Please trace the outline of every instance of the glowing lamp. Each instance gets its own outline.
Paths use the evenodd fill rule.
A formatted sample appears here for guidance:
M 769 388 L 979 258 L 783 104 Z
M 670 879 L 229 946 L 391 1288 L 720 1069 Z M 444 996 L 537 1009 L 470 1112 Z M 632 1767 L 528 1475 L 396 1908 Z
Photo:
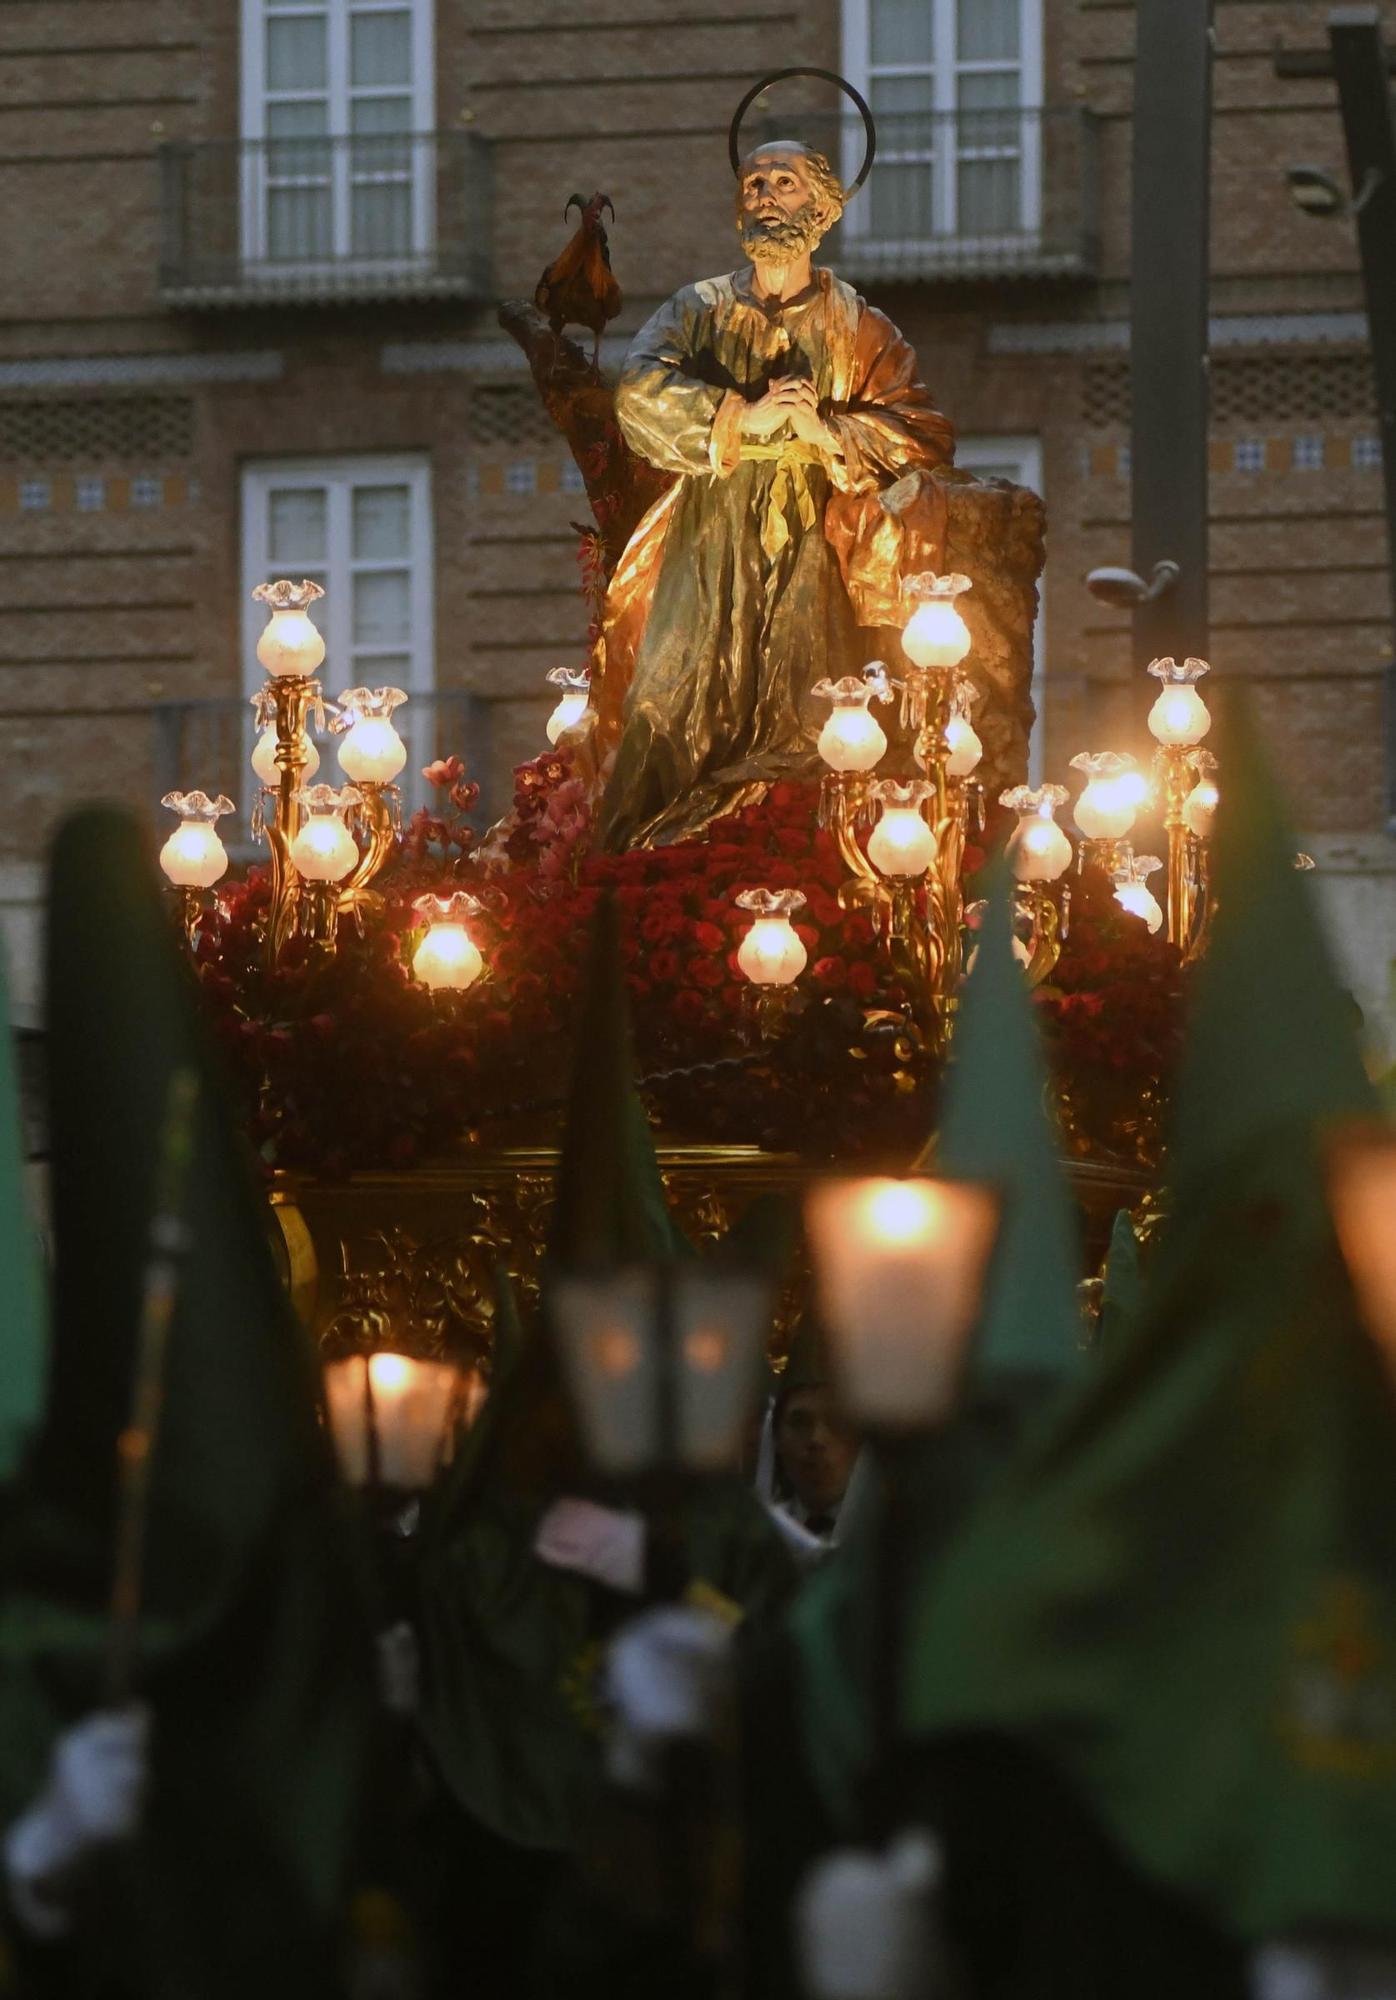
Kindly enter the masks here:
M 1122 839 L 1129 834 L 1146 789 L 1146 782 L 1136 768 L 1133 757 L 1110 752 L 1092 753 L 1082 752 L 1070 759 L 1071 768 L 1081 771 L 1088 780 L 1076 804 L 1074 816 L 1078 829 L 1088 839 L 1109 841 Z
M 957 711 L 950 716 L 945 729 L 945 741 L 947 756 L 945 768 L 948 776 L 952 778 L 969 777 L 977 767 L 983 755 L 983 744 L 968 716 Z
M 828 1331 L 842 1400 L 851 1417 L 864 1429 L 886 1432 L 925 1432 L 946 1419 L 953 1407 L 967 1343 L 979 1309 L 985 1272 L 997 1229 L 999 1205 L 995 1191 L 981 1183 L 926 1179 L 859 1178 L 831 1180 L 815 1187 L 806 1201 L 806 1221 L 822 1321 Z
M 742 892 L 735 897 L 737 906 L 752 913 L 753 920 L 738 949 L 738 964 L 745 977 L 757 987 L 790 986 L 806 968 L 807 949 L 794 929 L 790 918 L 805 905 L 806 898 L 800 891 L 756 889 Z
M 902 634 L 902 645 L 907 656 L 917 667 L 953 669 L 962 663 L 971 648 L 971 635 L 955 601 L 958 596 L 972 587 L 970 578 L 960 574 L 941 576 L 928 572 L 905 580 L 902 593 L 915 607 Z
M 549 672 L 546 679 L 561 690 L 560 697 L 546 722 L 546 734 L 550 745 L 556 745 L 563 734 L 580 724 L 586 715 L 589 703 L 590 677 L 588 672 L 577 672 L 559 667 Z
M 1182 810 L 1184 822 L 1189 832 L 1202 840 L 1210 837 L 1220 799 L 1219 789 L 1213 775 L 1218 761 L 1212 754 L 1204 750 L 1197 750 L 1191 760 L 1197 775 L 1197 782 L 1184 800 Z
M 1151 662 L 1148 672 L 1162 683 L 1161 690 L 1149 713 L 1148 726 L 1155 739 L 1164 747 L 1187 747 L 1200 743 L 1211 727 L 1211 717 L 1194 684 L 1211 669 L 1207 662 L 1191 656 L 1180 665 L 1170 656 Z
M 935 787 L 923 779 L 901 784 L 893 780 L 883 780 L 873 786 L 871 796 L 881 804 L 881 814 L 868 839 L 867 852 L 874 865 L 886 877 L 907 879 L 923 875 L 935 861 L 936 838 L 921 809 L 924 801 L 932 795 Z
M 309 606 L 326 595 L 322 587 L 308 579 L 297 585 L 285 579 L 257 586 L 252 593 L 254 600 L 264 603 L 270 612 L 269 622 L 257 642 L 256 656 L 272 678 L 292 677 L 307 678 L 313 676 L 325 658 L 325 640 L 309 616 Z
M 223 795 L 211 800 L 201 789 L 186 794 L 173 791 L 163 796 L 161 805 L 179 815 L 180 823 L 162 846 L 158 861 L 170 884 L 183 889 L 206 889 L 219 881 L 228 868 L 228 855 L 215 827 L 218 817 L 235 810 L 233 802 Z
M 1337 1137 L 1327 1152 L 1327 1179 L 1329 1199 L 1339 1241 L 1363 1320 L 1379 1349 L 1390 1374 L 1396 1382 L 1396 1132 L 1379 1125 L 1351 1128 Z
M 873 698 L 886 702 L 891 698 L 885 677 L 867 679 L 849 675 L 836 681 L 825 678 L 814 684 L 811 694 L 831 702 L 831 711 L 820 732 L 817 748 L 823 762 L 835 772 L 866 772 L 873 769 L 887 750 L 887 736 L 868 706 Z
M 350 1485 L 413 1494 L 430 1486 L 444 1462 L 456 1424 L 472 1422 L 484 1400 L 484 1384 L 477 1374 L 466 1375 L 452 1362 L 417 1359 L 398 1352 L 380 1351 L 328 1363 L 324 1372 L 325 1399 L 330 1428 L 344 1476 Z
M 1144 920 L 1151 935 L 1158 933 L 1164 921 L 1164 911 L 1148 886 L 1147 877 L 1163 865 L 1156 856 L 1132 856 L 1115 880 L 1114 896 L 1117 903 L 1128 912 Z
M 603 1473 L 629 1475 L 677 1467 L 693 1472 L 717 1472 L 737 1465 L 763 1374 L 772 1298 L 767 1283 L 750 1275 L 685 1266 L 625 1268 L 602 1276 L 564 1276 L 553 1286 L 550 1302 L 565 1373 L 592 1461 Z
M 1016 881 L 1023 883 L 1039 883 L 1057 880 L 1071 864 L 1073 850 L 1069 838 L 1055 822 L 1054 813 L 1069 797 L 1064 787 L 1049 784 L 1038 788 L 1016 787 L 1001 793 L 1000 802 L 1021 816 L 1006 845 L 1006 855 Z
M 281 773 L 276 761 L 278 742 L 276 726 L 272 724 L 267 727 L 258 738 L 251 757 L 251 766 L 262 787 L 275 790 L 280 786 Z M 306 779 L 313 777 L 320 765 L 319 752 L 309 734 L 304 734 L 300 740 L 304 760 L 299 774 Z
M 337 698 L 341 716 L 336 726 L 344 735 L 337 749 L 338 761 L 347 778 L 356 783 L 388 784 L 397 776 L 406 762 L 407 748 L 391 720 L 392 711 L 408 699 L 405 692 L 393 686 L 375 689 L 357 688 L 347 690 Z
M 338 790 L 325 783 L 300 789 L 293 795 L 306 816 L 291 844 L 290 858 L 298 874 L 307 882 L 338 883 L 351 872 L 358 860 L 358 848 L 344 818 L 348 810 L 361 802 L 362 795 L 350 784 Z
M 412 959 L 413 976 L 432 991 L 464 991 L 474 984 L 483 971 L 483 958 L 467 928 L 467 921 L 480 912 L 482 905 L 467 892 L 458 891 L 447 897 L 425 894 L 414 901 L 412 908 L 419 921 L 426 926 L 425 934 Z

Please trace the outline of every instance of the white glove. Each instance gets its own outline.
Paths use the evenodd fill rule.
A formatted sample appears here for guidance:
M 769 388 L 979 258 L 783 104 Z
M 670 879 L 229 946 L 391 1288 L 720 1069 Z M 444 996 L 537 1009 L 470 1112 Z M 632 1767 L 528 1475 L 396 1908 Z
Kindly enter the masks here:
M 1251 1967 L 1251 1989 L 1256 2000 L 1396 2000 L 1396 1959 L 1354 1947 L 1331 1946 L 1317 1947 L 1277 1941 L 1260 1947 L 1253 1956 Z
M 796 1897 L 796 1938 L 804 1989 L 810 2000 L 938 2000 L 949 1991 L 935 1901 L 942 1866 L 939 1848 L 925 1831 L 906 1831 L 882 1855 L 854 1849 L 836 1850 L 811 1867 Z
M 607 1748 L 607 1766 L 615 1782 L 639 1789 L 653 1788 L 659 1780 L 662 1752 L 669 1743 L 706 1737 L 713 1732 L 728 1690 L 731 1626 L 710 1612 L 688 1605 L 669 1605 L 643 1613 L 624 1626 L 610 1644 L 604 1686 L 615 1717 Z
M 408 1621 L 400 1620 L 376 1634 L 375 1645 L 379 1691 L 383 1704 L 389 1714 L 399 1717 L 412 1717 L 420 1707 L 420 1649 L 415 1631 Z
M 141 1704 L 119 1710 L 97 1712 L 63 1733 L 55 1745 L 45 1786 L 35 1801 L 5 1834 L 3 1853 L 12 1906 L 26 1928 L 42 1939 L 64 1935 L 72 1923 L 65 1890 L 70 1879 L 94 1850 L 129 1838 L 137 1827 L 146 1787 L 150 1711 Z
M 587 1576 L 619 1592 L 637 1595 L 643 1586 L 645 1551 L 645 1523 L 641 1514 L 614 1510 L 583 1499 L 565 1498 L 556 1502 L 544 1515 L 535 1534 L 534 1552 L 544 1563 Z

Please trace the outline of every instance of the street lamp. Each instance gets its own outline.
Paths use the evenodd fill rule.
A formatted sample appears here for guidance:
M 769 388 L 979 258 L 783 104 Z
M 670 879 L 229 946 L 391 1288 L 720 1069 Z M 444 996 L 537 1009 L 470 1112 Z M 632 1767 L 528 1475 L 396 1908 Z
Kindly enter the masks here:
M 998 1225 L 999 1198 L 987 1184 L 926 1178 L 875 1178 L 833 1179 L 817 1185 L 807 1198 L 806 1215 L 821 1317 L 829 1336 L 842 1400 L 851 1418 L 864 1430 L 900 1436 L 930 1433 L 951 1415 L 969 1336 L 978 1313 L 984 1275 Z
M 614 1476 L 708 1474 L 736 1465 L 761 1382 L 772 1303 L 769 1283 L 748 1273 L 709 1270 L 695 1264 L 624 1267 L 605 1274 L 563 1274 L 552 1286 L 549 1301 L 564 1368 L 591 1459 L 601 1472 Z

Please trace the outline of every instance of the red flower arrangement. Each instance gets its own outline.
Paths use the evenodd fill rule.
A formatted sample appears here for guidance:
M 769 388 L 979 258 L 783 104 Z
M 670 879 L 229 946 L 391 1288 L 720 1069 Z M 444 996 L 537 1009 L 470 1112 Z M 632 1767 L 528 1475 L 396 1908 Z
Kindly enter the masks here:
M 817 828 L 815 787 L 781 783 L 761 803 L 716 822 L 705 839 L 613 856 L 592 852 L 584 789 L 566 752 L 555 750 L 518 769 L 512 810 L 482 847 L 467 821 L 478 795 L 454 757 L 427 768 L 442 803 L 413 817 L 377 887 L 381 901 L 358 925 L 346 919 L 330 960 L 294 943 L 273 972 L 263 966 L 261 936 L 270 892 L 263 869 L 224 885 L 202 924 L 195 959 L 217 1031 L 245 1091 L 248 1116 L 267 1164 L 338 1174 L 453 1155 L 474 1136 L 554 1138 L 565 1093 L 590 919 L 603 892 L 615 897 L 627 962 L 637 1062 L 650 1108 L 664 1131 L 690 1141 L 744 1142 L 815 1158 L 905 1155 L 933 1128 L 938 1064 L 917 1032 L 906 993 L 866 914 L 838 902 L 846 871 L 832 839 Z M 1052 983 L 1038 993 L 1057 1069 L 1067 1083 L 1107 1076 L 1117 1096 L 1141 1085 L 1165 1088 L 1177 1051 L 1181 976 L 1175 952 L 1114 903 L 1109 883 L 1088 871 L 1074 885 L 1069 938 Z M 807 899 L 796 926 L 809 960 L 781 1034 L 763 1042 L 735 952 L 747 922 L 734 897 L 753 887 L 799 887 Z M 410 977 L 416 895 L 468 886 L 484 906 L 474 930 L 488 971 L 468 993 L 433 997 Z M 982 864 L 982 851 L 969 851 L 967 874 Z

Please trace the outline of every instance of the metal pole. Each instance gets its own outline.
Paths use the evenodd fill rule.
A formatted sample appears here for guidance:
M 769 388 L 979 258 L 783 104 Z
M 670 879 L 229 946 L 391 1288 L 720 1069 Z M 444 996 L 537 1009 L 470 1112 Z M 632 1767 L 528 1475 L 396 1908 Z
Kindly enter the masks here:
M 1160 561 L 1176 561 L 1181 573 L 1172 588 L 1135 609 L 1134 634 L 1137 667 L 1160 655 L 1208 655 L 1208 317 L 1210 149 L 1213 0 L 1138 0 L 1133 127 L 1131 287 L 1133 563 L 1146 580 Z
M 1383 43 L 1380 8 L 1368 4 L 1339 6 L 1329 11 L 1328 24 L 1334 72 L 1337 81 L 1353 191 L 1381 437 L 1392 614 L 1396 619 L 1396 140 L 1388 81 L 1388 57 Z M 1395 796 L 1388 798 L 1388 814 L 1396 810 Z M 1388 787 L 1396 795 L 1389 764 Z

